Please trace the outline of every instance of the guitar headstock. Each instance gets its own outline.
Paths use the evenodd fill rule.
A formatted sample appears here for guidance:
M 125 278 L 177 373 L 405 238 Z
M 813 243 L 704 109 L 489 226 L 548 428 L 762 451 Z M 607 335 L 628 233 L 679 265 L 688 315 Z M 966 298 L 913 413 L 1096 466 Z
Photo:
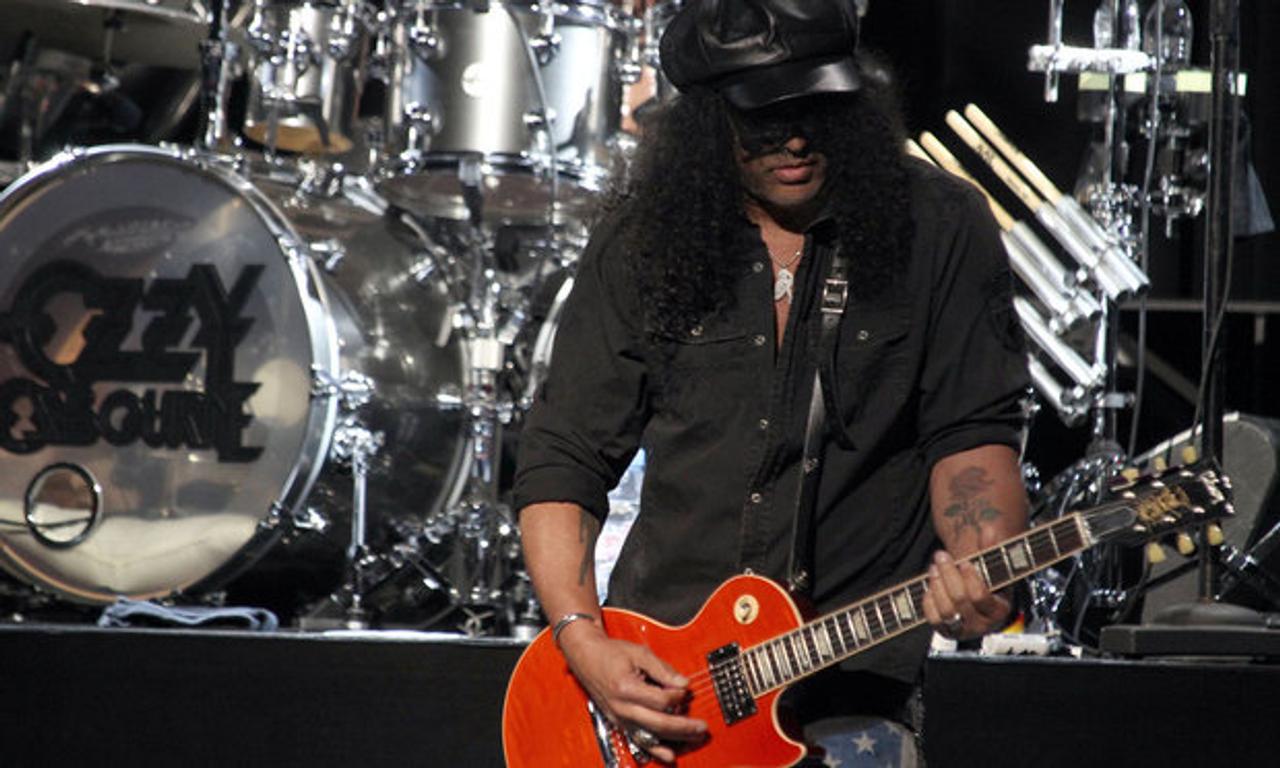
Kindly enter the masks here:
M 1234 514 L 1230 481 L 1212 462 L 1204 460 L 1187 465 L 1166 469 L 1153 475 L 1119 483 L 1111 488 L 1112 498 L 1099 507 L 1081 514 L 1094 542 L 1109 541 L 1125 544 L 1139 544 L 1167 534 L 1207 524 Z

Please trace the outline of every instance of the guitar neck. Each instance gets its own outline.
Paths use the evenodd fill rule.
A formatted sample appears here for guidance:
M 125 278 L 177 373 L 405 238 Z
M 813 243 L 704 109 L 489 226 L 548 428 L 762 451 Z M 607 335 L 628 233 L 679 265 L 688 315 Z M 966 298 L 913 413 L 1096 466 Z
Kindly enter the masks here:
M 794 630 L 742 651 L 741 662 L 751 693 L 757 696 L 800 679 L 852 656 L 872 646 L 924 624 L 923 600 L 927 587 L 927 577 L 921 576 L 818 618 Z M 1074 513 L 1038 527 L 967 558 L 991 589 L 999 589 L 1082 551 L 1092 544 L 1081 514 Z

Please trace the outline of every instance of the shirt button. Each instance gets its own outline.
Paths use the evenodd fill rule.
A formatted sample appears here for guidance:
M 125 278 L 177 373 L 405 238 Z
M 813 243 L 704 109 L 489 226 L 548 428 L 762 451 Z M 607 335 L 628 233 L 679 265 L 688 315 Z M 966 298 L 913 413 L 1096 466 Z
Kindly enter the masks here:
M 767 341 L 767 337 L 762 334 L 757 334 L 752 338 L 752 342 L 755 346 L 760 347 L 765 345 Z
M 699 337 L 703 335 L 704 329 L 702 325 L 695 325 L 690 331 L 690 335 L 695 337 Z
M 765 266 L 764 262 L 760 261 L 757 261 L 752 264 L 752 268 L 753 272 L 758 273 L 762 272 L 764 270 Z
M 763 498 L 762 494 L 758 492 L 754 492 L 750 494 L 749 500 L 754 504 L 758 504 L 762 502 Z
M 758 422 L 759 429 L 763 430 L 767 430 L 769 426 L 769 420 L 762 417 Z
M 864 342 L 870 339 L 870 333 L 867 329 L 862 329 L 857 332 L 856 336 L 858 340 Z

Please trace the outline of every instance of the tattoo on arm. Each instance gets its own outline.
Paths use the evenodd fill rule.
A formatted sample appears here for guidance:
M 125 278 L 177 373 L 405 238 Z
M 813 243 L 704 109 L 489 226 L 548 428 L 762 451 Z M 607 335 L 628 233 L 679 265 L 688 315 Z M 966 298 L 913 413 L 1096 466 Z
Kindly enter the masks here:
M 943 516 L 953 524 L 955 537 L 961 536 L 966 529 L 972 528 L 975 534 L 980 536 L 982 523 L 993 521 L 1001 514 L 985 496 L 995 482 L 987 476 L 987 471 L 979 467 L 969 467 L 962 470 L 953 477 L 950 483 L 951 502 L 943 509 Z
M 583 545 L 583 555 L 579 566 L 578 581 L 579 585 L 586 584 L 588 575 L 592 573 L 594 562 L 594 551 L 596 539 L 599 531 L 599 523 L 588 511 L 582 510 L 580 514 L 578 541 Z

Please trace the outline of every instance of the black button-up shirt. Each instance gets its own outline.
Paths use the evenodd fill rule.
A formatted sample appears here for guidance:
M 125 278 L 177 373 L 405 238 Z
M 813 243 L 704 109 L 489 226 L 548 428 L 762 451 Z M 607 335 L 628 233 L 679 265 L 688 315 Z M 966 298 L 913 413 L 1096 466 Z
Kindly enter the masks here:
M 655 353 L 642 326 L 642 298 L 631 285 L 611 220 L 594 231 L 557 331 L 551 370 L 521 433 L 514 501 L 517 509 L 541 501 L 573 501 L 603 519 L 608 510 L 607 495 L 641 445 L 647 452 L 640 513 L 612 570 L 608 601 L 674 624 L 688 620 L 721 581 L 747 569 L 785 582 L 820 322 L 817 302 L 834 243 L 834 225 L 825 220 L 809 230 L 783 346 L 776 346 L 771 267 L 757 228 L 745 226 L 741 238 L 744 267 L 730 307 Z M 999 234 L 982 197 L 966 184 L 912 160 L 912 213 L 916 234 L 905 272 L 886 295 L 870 300 L 849 299 L 835 348 L 836 412 L 827 416 L 847 437 L 844 448 L 830 440 L 822 455 L 816 498 L 812 597 L 821 611 L 922 573 L 937 542 L 929 513 L 928 472 L 940 457 L 988 443 L 1017 445 L 1022 421 L 1018 401 L 1027 384 L 1024 352 L 1011 306 L 1011 278 Z M 914 677 L 927 635 L 917 632 L 914 640 L 860 655 L 850 666 L 868 666 L 902 679 Z

